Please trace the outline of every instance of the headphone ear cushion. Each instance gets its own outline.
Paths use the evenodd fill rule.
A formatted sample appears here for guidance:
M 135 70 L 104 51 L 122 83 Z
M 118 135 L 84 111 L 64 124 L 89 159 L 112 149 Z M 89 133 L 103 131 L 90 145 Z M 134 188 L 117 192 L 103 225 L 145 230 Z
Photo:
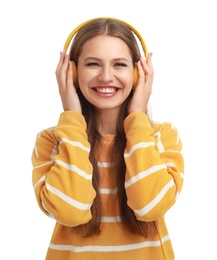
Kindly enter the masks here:
M 133 77 L 133 91 L 135 89 L 138 83 L 138 71 L 137 67 L 134 68 Z
M 78 82 L 78 78 L 76 65 L 74 61 L 71 61 L 72 65 L 73 75 L 73 83 L 76 88 L 78 88 L 79 87 Z

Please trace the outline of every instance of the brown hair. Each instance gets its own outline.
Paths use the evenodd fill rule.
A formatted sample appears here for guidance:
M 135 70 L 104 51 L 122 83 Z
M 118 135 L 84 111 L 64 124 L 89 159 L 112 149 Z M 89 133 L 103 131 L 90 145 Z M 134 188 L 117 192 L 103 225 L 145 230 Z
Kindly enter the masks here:
M 118 201 L 122 222 L 131 233 L 147 237 L 149 233 L 154 233 L 156 231 L 154 222 L 149 222 L 149 223 L 137 220 L 133 211 L 127 204 L 127 198 L 124 185 L 126 167 L 123 156 L 126 143 L 126 137 L 123 126 L 123 122 L 127 115 L 127 107 L 129 101 L 132 96 L 132 91 L 129 96 L 121 106 L 119 117 L 117 124 L 115 140 L 111 152 L 112 160 L 116 166 L 115 170 L 118 190 Z M 99 35 L 107 35 L 120 38 L 128 45 L 131 55 L 133 63 L 134 64 L 138 61 L 141 55 L 139 49 L 135 36 L 129 27 L 123 22 L 116 19 L 108 18 L 97 18 L 86 24 L 78 31 L 73 40 L 70 50 L 69 56 L 77 65 L 79 57 L 81 54 L 84 43 L 90 39 Z M 93 105 L 86 100 L 78 87 L 77 92 L 79 96 L 82 108 L 82 113 L 87 123 L 87 134 L 91 147 L 90 156 L 89 158 L 93 166 L 93 186 L 96 191 L 96 197 L 91 208 L 92 214 L 92 218 L 89 223 L 73 228 L 73 232 L 81 232 L 86 236 L 91 236 L 100 233 L 101 205 L 100 197 L 98 189 L 99 185 L 99 178 L 97 168 L 97 151 L 100 145 L 101 135 L 98 131 L 96 125 L 96 111 Z

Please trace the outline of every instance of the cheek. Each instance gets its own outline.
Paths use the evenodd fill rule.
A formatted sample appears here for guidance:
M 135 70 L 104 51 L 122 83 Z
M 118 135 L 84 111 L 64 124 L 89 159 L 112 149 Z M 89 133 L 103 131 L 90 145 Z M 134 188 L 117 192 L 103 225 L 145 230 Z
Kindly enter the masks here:
M 96 75 L 94 74 L 97 74 L 93 72 L 95 71 L 85 70 L 81 69 L 80 71 L 79 68 L 77 72 L 78 74 L 78 79 L 79 85 L 80 87 L 85 86 L 87 86 Z
M 134 80 L 133 72 L 129 71 L 128 72 L 124 74 L 119 77 L 119 80 L 121 80 L 125 87 L 125 88 L 130 89 L 132 89 L 133 84 Z
M 88 76 L 89 75 L 85 75 L 85 73 L 81 70 L 78 69 L 77 71 L 78 77 L 79 86 L 80 86 L 84 83 L 82 82 L 85 82 Z

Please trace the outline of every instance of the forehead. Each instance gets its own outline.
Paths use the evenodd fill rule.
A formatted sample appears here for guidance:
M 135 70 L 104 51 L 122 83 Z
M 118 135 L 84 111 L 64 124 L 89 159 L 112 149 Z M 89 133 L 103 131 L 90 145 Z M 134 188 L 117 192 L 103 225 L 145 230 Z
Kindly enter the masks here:
M 94 37 L 85 42 L 82 49 L 82 53 L 98 53 L 106 55 L 108 53 L 112 53 L 116 55 L 124 55 L 131 56 L 130 54 L 130 50 L 127 44 L 121 39 L 117 37 L 105 35 L 101 35 Z

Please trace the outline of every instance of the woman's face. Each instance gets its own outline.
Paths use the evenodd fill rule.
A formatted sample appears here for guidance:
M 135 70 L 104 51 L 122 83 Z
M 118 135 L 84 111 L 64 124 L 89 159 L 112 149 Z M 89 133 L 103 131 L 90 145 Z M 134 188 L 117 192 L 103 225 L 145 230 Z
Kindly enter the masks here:
M 133 80 L 133 71 L 134 69 L 131 55 L 127 44 L 122 40 L 118 38 L 105 35 L 100 35 L 88 40 L 84 45 L 80 56 L 78 60 L 78 68 L 77 66 L 79 84 L 81 91 L 86 99 L 98 109 L 110 109 L 118 107 L 124 102 L 132 90 Z

